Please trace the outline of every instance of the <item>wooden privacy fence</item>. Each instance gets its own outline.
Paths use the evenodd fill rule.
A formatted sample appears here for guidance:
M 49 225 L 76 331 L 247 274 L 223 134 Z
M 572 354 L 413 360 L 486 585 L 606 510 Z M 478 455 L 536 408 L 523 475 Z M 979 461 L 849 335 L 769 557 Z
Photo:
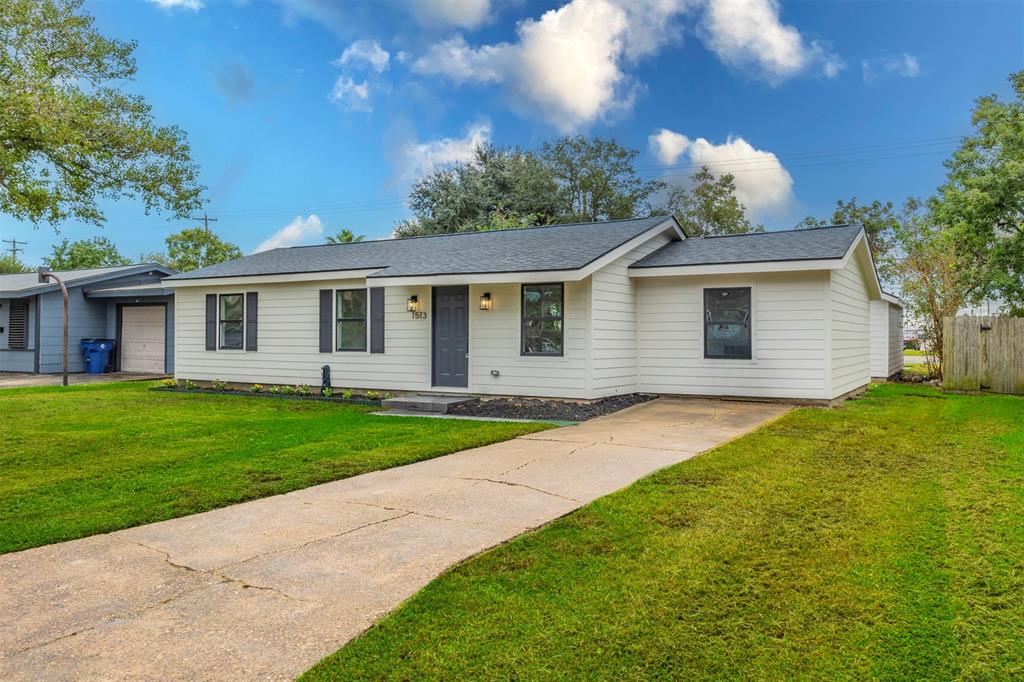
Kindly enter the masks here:
M 946 390 L 974 391 L 989 390 L 993 392 L 1024 395 L 1024 318 L 998 317 L 948 317 L 944 322 L 943 363 L 943 385 Z

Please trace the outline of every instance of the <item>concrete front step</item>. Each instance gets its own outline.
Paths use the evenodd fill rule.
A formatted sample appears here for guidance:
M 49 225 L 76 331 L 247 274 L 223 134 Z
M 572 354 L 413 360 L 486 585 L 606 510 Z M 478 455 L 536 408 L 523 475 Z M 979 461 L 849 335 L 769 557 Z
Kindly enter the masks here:
M 476 398 L 463 396 L 437 395 L 419 394 L 417 395 L 401 396 L 392 398 L 382 401 L 382 407 L 389 410 L 399 410 L 413 412 L 435 413 L 446 414 L 451 406 L 471 401 Z

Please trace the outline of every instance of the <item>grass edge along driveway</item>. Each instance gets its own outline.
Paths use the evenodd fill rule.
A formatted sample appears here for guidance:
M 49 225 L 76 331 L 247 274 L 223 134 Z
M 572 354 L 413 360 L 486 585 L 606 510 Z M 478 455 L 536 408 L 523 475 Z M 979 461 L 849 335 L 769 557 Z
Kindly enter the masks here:
M 0 554 L 182 516 L 448 454 L 552 427 L 548 424 L 388 417 L 369 415 L 374 408 L 297 400 L 154 392 L 149 382 L 118 383 L 0 390 L 4 445 L 0 454 Z
M 302 680 L 417 679 L 631 679 L 752 678 L 1008 679 L 1024 677 L 1024 448 L 1024 399 L 1007 396 L 944 395 L 932 389 L 888 384 L 873 386 L 867 395 L 833 410 L 800 409 L 733 443 L 664 470 L 557 521 L 453 568 L 371 629 L 308 672 Z

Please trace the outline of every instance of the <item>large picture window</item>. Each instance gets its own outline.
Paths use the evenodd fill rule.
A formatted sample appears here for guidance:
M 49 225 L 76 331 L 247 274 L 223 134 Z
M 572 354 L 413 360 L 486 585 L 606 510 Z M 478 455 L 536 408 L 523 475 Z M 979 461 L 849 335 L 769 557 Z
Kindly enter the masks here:
M 219 349 L 236 349 L 241 350 L 243 346 L 244 308 L 244 298 L 242 294 L 220 294 L 219 299 Z
M 366 289 L 337 290 L 337 303 L 336 346 L 338 351 L 365 351 L 367 335 L 367 294 Z
M 564 287 L 562 283 L 554 284 L 522 285 L 522 344 L 521 351 L 523 355 L 537 355 L 558 356 L 563 355 L 564 345 L 564 331 L 563 327 Z
M 704 290 L 704 336 L 705 358 L 744 359 L 751 359 L 751 288 L 710 288 Z

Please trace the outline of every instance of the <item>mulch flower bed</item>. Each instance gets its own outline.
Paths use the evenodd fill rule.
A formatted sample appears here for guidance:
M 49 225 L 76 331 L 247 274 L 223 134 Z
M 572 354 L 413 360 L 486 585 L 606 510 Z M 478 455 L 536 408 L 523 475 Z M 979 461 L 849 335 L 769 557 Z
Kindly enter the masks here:
M 150 391 L 165 392 L 203 394 L 216 395 L 230 395 L 298 400 L 309 400 L 361 405 L 376 407 L 381 407 L 381 399 L 370 399 L 363 396 L 355 395 L 349 399 L 337 394 L 327 397 L 323 396 L 318 393 L 305 394 L 297 393 L 274 393 L 267 391 L 255 392 L 243 390 L 229 389 L 196 388 L 188 389 L 181 387 L 166 387 L 161 386 L 151 388 Z
M 452 406 L 448 412 L 453 415 L 495 418 L 567 421 L 578 422 L 613 413 L 655 398 L 653 395 L 634 393 L 584 402 L 527 398 L 501 398 L 473 401 Z

